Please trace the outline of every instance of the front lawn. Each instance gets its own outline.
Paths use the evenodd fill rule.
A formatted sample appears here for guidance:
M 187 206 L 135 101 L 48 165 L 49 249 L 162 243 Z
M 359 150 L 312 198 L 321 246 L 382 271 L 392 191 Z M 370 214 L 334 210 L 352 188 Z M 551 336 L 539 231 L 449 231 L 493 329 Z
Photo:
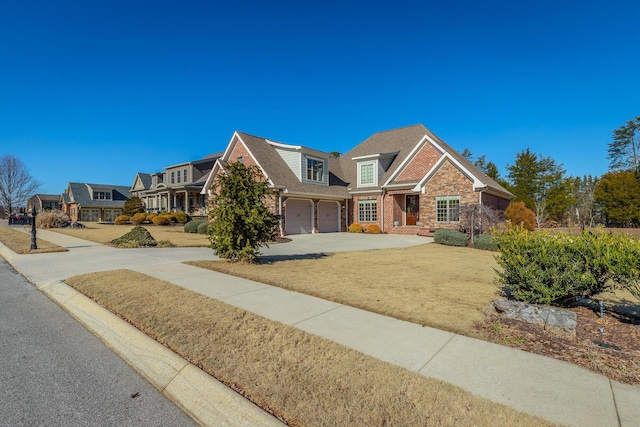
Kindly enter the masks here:
M 430 425 L 491 426 L 528 426 L 553 425 L 548 422 L 476 396 L 459 388 L 382 361 L 287 325 L 281 324 L 166 282 L 128 270 L 116 270 L 72 277 L 65 281 L 72 286 L 131 323 L 146 333 L 265 409 L 273 413 L 292 426 L 371 426 L 375 425 L 416 426 Z
M 130 224 L 126 225 L 122 225 L 91 223 L 85 223 L 85 228 L 53 228 L 48 230 L 78 238 L 103 244 L 107 244 L 113 240 L 118 238 L 129 232 L 134 226 Z M 207 236 L 201 234 L 184 232 L 184 224 L 168 225 L 163 226 L 150 224 L 142 224 L 149 231 L 156 241 L 168 241 L 173 245 L 177 247 L 208 247 L 210 243 Z

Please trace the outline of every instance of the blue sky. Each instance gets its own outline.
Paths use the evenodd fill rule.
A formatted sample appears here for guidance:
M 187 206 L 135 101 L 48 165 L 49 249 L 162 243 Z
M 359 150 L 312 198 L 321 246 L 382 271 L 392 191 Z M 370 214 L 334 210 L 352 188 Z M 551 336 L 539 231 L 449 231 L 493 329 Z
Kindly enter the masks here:
M 222 151 L 236 129 L 285 143 L 344 153 L 377 131 L 422 123 L 460 152 L 466 147 L 496 163 L 504 176 L 506 164 L 513 164 L 517 153 L 527 148 L 562 163 L 570 175 L 600 175 L 607 171 L 606 150 L 613 130 L 640 114 L 640 30 L 640 1 L 484 1 L 307 2 L 123 1 L 38 1 L 0 2 L 0 154 L 13 154 L 25 163 L 33 176 L 42 181 L 41 193 L 62 193 L 69 181 L 131 185 L 137 172 L 156 172 L 171 164 L 198 159 L 212 152 Z

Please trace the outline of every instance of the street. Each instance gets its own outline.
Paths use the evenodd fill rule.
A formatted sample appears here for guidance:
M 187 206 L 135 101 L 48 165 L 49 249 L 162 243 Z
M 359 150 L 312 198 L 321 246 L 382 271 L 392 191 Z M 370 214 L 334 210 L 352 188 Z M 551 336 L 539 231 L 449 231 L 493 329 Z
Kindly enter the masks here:
M 12 269 L 4 259 L 0 259 L 0 426 L 112 426 L 181 426 L 196 425 L 190 418 L 69 315 Z

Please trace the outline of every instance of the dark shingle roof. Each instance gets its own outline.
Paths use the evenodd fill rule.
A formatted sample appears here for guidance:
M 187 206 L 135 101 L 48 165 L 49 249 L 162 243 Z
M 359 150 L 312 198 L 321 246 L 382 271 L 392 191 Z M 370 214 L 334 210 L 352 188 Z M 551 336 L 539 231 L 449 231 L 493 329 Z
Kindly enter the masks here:
M 142 183 L 145 190 L 151 188 L 152 178 L 151 174 L 139 172 L 137 175 L 140 179 Z
M 341 167 L 343 172 L 343 179 L 351 184 L 354 189 L 357 182 L 357 161 L 352 159 L 356 157 L 387 153 L 397 153 L 380 181 L 380 185 L 384 185 L 405 160 L 421 140 L 426 136 L 435 141 L 438 145 L 476 178 L 489 188 L 506 196 L 513 196 L 512 194 L 470 162 L 450 146 L 421 124 L 375 133 L 371 136 L 340 158 Z M 401 184 L 410 182 L 393 181 L 389 184 Z M 368 187 L 367 190 L 375 189 L 381 187 Z
M 96 184 L 69 182 L 67 191 L 62 195 L 65 202 L 77 203 L 84 207 L 122 207 L 127 199 L 131 197 L 128 186 L 123 186 L 103 184 Z M 95 191 L 101 191 L 112 190 L 112 200 L 95 200 L 91 198 L 90 187 Z
M 244 143 L 276 187 L 285 187 L 289 193 L 295 193 L 312 194 L 342 197 L 348 197 L 346 186 L 343 182 L 332 177 L 331 164 L 331 159 L 330 162 L 329 181 L 331 185 L 327 186 L 301 182 L 277 152 L 275 148 L 264 138 L 240 132 L 236 132 Z

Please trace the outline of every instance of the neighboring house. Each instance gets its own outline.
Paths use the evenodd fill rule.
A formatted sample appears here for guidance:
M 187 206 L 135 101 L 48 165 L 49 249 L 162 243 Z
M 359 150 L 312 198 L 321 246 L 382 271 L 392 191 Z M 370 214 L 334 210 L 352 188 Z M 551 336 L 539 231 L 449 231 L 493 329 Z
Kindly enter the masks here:
M 35 206 L 37 212 L 40 212 L 53 210 L 57 210 L 61 208 L 61 195 L 43 194 L 37 194 L 30 198 L 27 203 L 27 212 L 31 212 L 33 207 Z
M 415 125 L 376 133 L 339 158 L 311 148 L 284 144 L 239 132 L 235 132 L 223 155 L 216 163 L 202 191 L 208 192 L 218 173 L 224 173 L 225 164 L 238 161 L 259 167 L 269 184 L 278 193 L 271 208 L 281 216 L 280 231 L 282 235 L 308 233 L 344 231 L 351 223 L 378 224 L 383 232 L 394 233 L 430 235 L 438 228 L 461 229 L 460 206 L 467 204 L 481 204 L 500 212 L 505 210 L 513 195 L 481 171 L 422 125 Z
M 130 189 L 131 194 L 140 198 L 145 206 L 146 211 L 156 213 L 166 211 L 183 211 L 195 216 L 202 216 L 206 214 L 206 194 L 201 194 L 204 184 L 214 164 L 222 153 L 216 153 L 199 160 L 182 163 L 166 167 L 163 171 L 151 174 L 138 172 Z
M 117 216 L 122 215 L 124 204 L 127 199 L 131 197 L 128 186 L 121 186 L 101 184 L 94 184 L 70 182 L 61 199 L 62 203 L 61 209 L 69 216 L 72 221 L 99 222 L 113 222 Z

